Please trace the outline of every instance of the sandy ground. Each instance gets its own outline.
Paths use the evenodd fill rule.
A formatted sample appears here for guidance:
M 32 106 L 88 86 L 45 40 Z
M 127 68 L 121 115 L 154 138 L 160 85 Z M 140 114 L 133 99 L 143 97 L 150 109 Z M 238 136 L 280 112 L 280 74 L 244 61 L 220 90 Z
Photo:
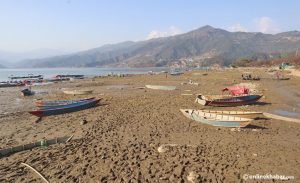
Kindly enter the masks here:
M 300 124 L 270 119 L 255 120 L 248 128 L 233 130 L 229 128 L 217 128 L 189 120 L 180 113 L 179 108 L 213 109 L 194 103 L 195 96 L 180 94 L 221 94 L 221 88 L 235 84 L 244 83 L 255 88 L 256 92 L 264 93 L 264 97 L 257 104 L 232 108 L 221 108 L 225 110 L 250 110 L 268 112 L 274 112 L 279 109 L 299 114 L 300 94 L 300 77 L 293 77 L 287 81 L 272 80 L 266 69 L 222 70 L 220 71 L 200 71 L 188 72 L 181 76 L 149 75 L 141 75 L 122 78 L 107 77 L 91 79 L 33 87 L 37 90 L 49 90 L 49 95 L 38 95 L 24 98 L 19 95 L 20 88 L 0 88 L 0 149 L 33 142 L 44 138 L 48 139 L 65 136 L 74 135 L 74 140 L 66 144 L 58 144 L 45 147 L 39 147 L 0 158 L 0 182 L 43 182 L 40 178 L 27 168 L 19 165 L 22 161 L 38 169 L 50 182 L 191 182 L 189 175 L 194 174 L 194 182 L 244 182 L 243 175 L 269 174 L 293 176 L 296 178 L 287 182 L 300 182 Z M 69 99 L 94 96 L 103 98 L 99 105 L 93 108 L 77 112 L 54 116 L 44 117 L 39 123 L 35 123 L 36 118 L 26 112 L 34 108 L 34 102 L 38 99 Z M 62 93 L 62 88 L 84 89 L 93 89 L 94 93 L 88 96 L 67 96 Z M 146 84 L 172 85 L 177 86 L 177 90 L 171 91 L 162 91 L 146 89 L 138 89 Z M 261 76 L 263 80 L 250 82 L 241 80 L 242 72 L 252 72 Z M 179 84 L 189 79 L 198 82 L 200 86 Z M 178 144 L 171 147 L 167 146 L 164 152 L 158 152 L 159 147 L 167 144 Z M 259 180 L 249 180 L 246 182 L 274 182 Z M 86 120 L 88 124 L 80 125 L 81 120 Z
M 285 70 L 290 71 L 289 75 L 300 77 L 300 71 L 296 69 L 292 68 L 288 68 Z

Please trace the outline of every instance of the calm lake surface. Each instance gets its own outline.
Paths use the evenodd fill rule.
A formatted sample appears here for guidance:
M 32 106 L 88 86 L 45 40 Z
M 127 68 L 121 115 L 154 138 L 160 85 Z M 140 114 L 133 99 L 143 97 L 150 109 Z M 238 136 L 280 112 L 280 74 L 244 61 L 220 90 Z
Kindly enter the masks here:
M 50 78 L 58 74 L 76 74 L 80 75 L 93 76 L 106 75 L 110 73 L 119 74 L 143 74 L 148 72 L 149 71 L 157 72 L 164 71 L 168 71 L 169 69 L 165 67 L 157 67 L 153 68 L 147 67 L 149 68 L 37 68 L 15 69 L 11 69 L 13 68 L 5 69 L 0 69 L 0 81 L 5 81 L 9 80 L 8 76 L 27 76 L 28 74 L 39 75 L 43 75 L 45 79 L 46 78 Z

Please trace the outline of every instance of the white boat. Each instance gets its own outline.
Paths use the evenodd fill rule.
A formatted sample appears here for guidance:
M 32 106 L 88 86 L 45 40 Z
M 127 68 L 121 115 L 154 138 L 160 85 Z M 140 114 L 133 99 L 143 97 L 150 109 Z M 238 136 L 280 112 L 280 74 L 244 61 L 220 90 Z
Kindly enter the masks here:
M 240 117 L 253 119 L 261 117 L 264 117 L 263 112 L 247 111 L 225 111 L 209 110 L 198 110 L 206 113 L 211 113 L 215 114 L 226 115 Z
M 156 85 L 145 85 L 146 88 L 158 90 L 166 90 L 170 91 L 171 90 L 175 90 L 176 88 L 176 86 L 170 86 Z
M 64 90 L 63 93 L 70 95 L 83 95 L 90 94 L 94 91 L 92 90 Z
M 196 121 L 202 123 L 214 126 L 229 127 L 245 127 L 250 124 L 250 123 L 253 119 L 239 117 L 226 115 L 222 115 L 214 113 L 210 113 L 202 112 L 201 110 L 187 109 L 180 109 L 181 112 L 188 118 Z

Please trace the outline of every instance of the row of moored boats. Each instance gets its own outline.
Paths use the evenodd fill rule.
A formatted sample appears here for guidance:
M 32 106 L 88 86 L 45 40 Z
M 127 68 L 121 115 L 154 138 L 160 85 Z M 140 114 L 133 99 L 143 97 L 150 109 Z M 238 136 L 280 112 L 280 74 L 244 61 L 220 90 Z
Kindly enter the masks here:
M 255 119 L 264 117 L 262 112 L 236 111 L 219 111 L 207 110 L 185 109 L 180 109 L 181 112 L 187 117 L 198 122 L 214 126 L 233 127 L 245 127 L 251 123 Z M 197 95 L 195 102 L 196 102 L 204 106 L 231 107 L 245 105 L 253 103 L 258 101 L 263 95 L 252 95 L 248 94 L 249 89 L 243 86 L 233 86 L 231 87 L 226 87 L 221 91 L 228 91 L 233 95 L 205 95 L 207 96 L 201 95 Z M 146 84 L 146 88 L 158 90 L 175 90 L 177 87 L 173 86 L 147 85 Z

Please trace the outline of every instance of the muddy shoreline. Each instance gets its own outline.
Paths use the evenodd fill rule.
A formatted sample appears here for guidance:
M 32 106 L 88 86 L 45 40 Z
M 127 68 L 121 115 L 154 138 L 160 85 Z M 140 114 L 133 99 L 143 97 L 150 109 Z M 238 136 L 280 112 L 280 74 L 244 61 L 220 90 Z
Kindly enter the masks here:
M 139 75 L 121 78 L 113 77 L 106 77 L 81 80 L 70 83 L 60 83 L 32 88 L 49 91 L 49 95 L 38 95 L 25 98 L 20 96 L 20 88 L 0 88 L 1 114 L 0 119 L 1 131 L 0 136 L 1 148 L 30 143 L 45 138 L 49 139 L 69 135 L 74 135 L 74 140 L 66 144 L 58 144 L 47 147 L 41 147 L 0 158 L 0 182 L 41 182 L 40 178 L 24 167 L 20 166 L 21 161 L 29 164 L 38 170 L 51 182 L 183 182 L 187 182 L 192 171 L 199 182 L 242 182 L 243 175 L 267 174 L 292 175 L 296 179 L 287 182 L 298 182 L 300 177 L 299 159 L 300 147 L 300 124 L 270 119 L 255 120 L 249 127 L 239 130 L 232 130 L 228 128 L 218 128 L 197 123 L 188 119 L 180 113 L 179 108 L 213 109 L 194 103 L 195 95 L 180 95 L 184 93 L 197 94 L 221 94 L 221 89 L 227 86 L 240 83 L 250 83 L 256 85 L 256 90 L 265 95 L 258 104 L 238 107 L 214 108 L 224 110 L 240 110 L 270 112 L 279 109 L 290 111 L 294 109 L 295 113 L 299 114 L 299 102 L 300 77 L 293 77 L 286 81 L 277 81 L 272 79 L 265 69 L 230 69 L 217 71 L 193 71 L 180 76 L 150 75 Z M 26 112 L 33 109 L 34 101 L 38 99 L 70 99 L 79 97 L 65 95 L 61 92 L 62 88 L 82 88 L 95 90 L 92 94 L 81 97 L 88 97 L 95 96 L 103 99 L 98 106 L 87 110 L 62 115 L 45 117 L 39 123 L 35 123 L 36 118 Z M 141 89 L 145 84 L 170 85 L 178 86 L 176 91 L 163 91 L 147 89 Z M 262 81 L 241 81 L 241 74 L 247 71 L 263 77 Z M 158 148 L 165 144 L 176 144 L 162 153 L 158 152 Z M 182 82 L 187 82 L 189 78 L 200 85 L 181 85 Z M 86 120 L 88 124 L 80 125 L 81 120 Z

